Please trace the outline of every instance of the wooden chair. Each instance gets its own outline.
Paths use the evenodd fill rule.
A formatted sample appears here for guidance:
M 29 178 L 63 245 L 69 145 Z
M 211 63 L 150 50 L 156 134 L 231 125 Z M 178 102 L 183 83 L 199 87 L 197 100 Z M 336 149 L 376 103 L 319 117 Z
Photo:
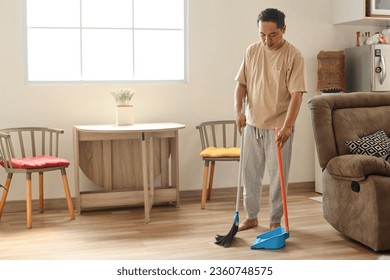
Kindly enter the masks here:
M 0 218 L 1 218 L 13 175 L 15 173 L 26 173 L 26 201 L 27 223 L 27 228 L 32 228 L 32 192 L 31 173 L 39 173 L 39 210 L 43 213 L 44 205 L 43 173 L 50 171 L 60 170 L 65 191 L 66 199 L 71 220 L 75 220 L 75 214 L 69 188 L 66 172 L 66 168 L 69 166 L 70 162 L 64 159 L 58 158 L 59 139 L 59 135 L 64 133 L 63 129 L 58 129 L 42 127 L 23 127 L 19 128 L 14 128 L 0 129 L 0 163 L 4 168 L 7 174 L 7 178 L 5 183 L 0 205 Z
M 240 149 L 237 145 L 238 141 L 238 132 L 235 120 L 221 120 L 219 121 L 210 121 L 201 123 L 196 127 L 199 131 L 201 143 L 202 151 L 200 155 L 204 162 L 204 166 L 201 199 L 201 209 L 205 209 L 206 203 L 206 199 L 210 200 L 212 191 L 214 175 L 215 163 L 218 161 L 240 161 Z

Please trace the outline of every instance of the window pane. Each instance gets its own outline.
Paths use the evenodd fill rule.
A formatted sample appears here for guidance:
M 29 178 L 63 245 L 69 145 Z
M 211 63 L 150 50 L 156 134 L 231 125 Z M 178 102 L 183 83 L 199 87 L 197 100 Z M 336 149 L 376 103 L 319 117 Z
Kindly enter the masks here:
M 82 23 L 83 27 L 124 27 L 128 28 L 132 27 L 132 0 L 82 0 Z
M 180 80 L 184 79 L 184 48 L 183 31 L 149 31 L 135 31 L 135 78 L 138 80 Z
M 134 28 L 161 28 L 184 29 L 184 1 L 182 0 L 134 0 Z
M 141 81 L 184 80 L 185 76 L 185 8 L 186 0 L 25 0 L 26 8 L 27 75 L 29 81 Z
M 33 29 L 28 31 L 28 79 L 31 81 L 61 81 L 80 80 L 80 30 L 62 29 Z
M 27 8 L 27 27 L 80 27 L 80 0 L 26 0 Z
M 83 62 L 83 80 L 129 80 L 133 78 L 132 37 L 132 31 L 128 30 L 104 30 L 94 29 L 92 30 L 83 30 L 82 36 L 83 36 L 82 52 Z

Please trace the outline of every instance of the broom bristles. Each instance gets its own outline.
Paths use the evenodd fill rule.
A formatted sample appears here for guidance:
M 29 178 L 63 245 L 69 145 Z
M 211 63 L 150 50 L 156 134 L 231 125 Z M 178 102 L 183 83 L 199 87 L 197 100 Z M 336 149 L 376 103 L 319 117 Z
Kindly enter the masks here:
M 226 235 L 218 235 L 214 238 L 216 239 L 215 244 L 228 248 L 231 244 L 234 239 L 235 236 L 238 231 L 238 226 L 235 224 L 234 223 L 228 234 Z
M 238 231 L 239 219 L 239 213 L 237 209 L 233 220 L 233 224 L 228 234 L 224 236 L 222 235 L 218 235 L 215 237 L 216 241 L 215 244 L 228 248 L 232 242 L 235 236 Z

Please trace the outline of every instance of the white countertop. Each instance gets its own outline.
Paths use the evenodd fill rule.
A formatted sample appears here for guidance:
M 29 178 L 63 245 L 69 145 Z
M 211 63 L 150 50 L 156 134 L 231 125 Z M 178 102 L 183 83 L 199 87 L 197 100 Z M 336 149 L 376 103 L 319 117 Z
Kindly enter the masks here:
M 74 128 L 79 131 L 102 132 L 134 132 L 159 131 L 177 129 L 181 129 L 186 128 L 184 124 L 177 123 L 173 123 L 169 122 L 170 123 L 139 123 L 131 125 L 123 126 L 119 126 L 115 124 L 110 124 L 88 125 L 75 125 Z

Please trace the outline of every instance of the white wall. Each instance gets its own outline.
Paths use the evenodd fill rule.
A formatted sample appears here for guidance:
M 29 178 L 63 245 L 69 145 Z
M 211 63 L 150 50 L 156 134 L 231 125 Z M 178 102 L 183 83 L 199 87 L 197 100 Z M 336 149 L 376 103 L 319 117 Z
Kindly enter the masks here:
M 290 182 L 314 181 L 314 146 L 309 112 L 307 106 L 307 99 L 316 94 L 317 64 L 316 56 L 320 50 L 338 50 L 355 45 L 355 31 L 371 31 L 367 28 L 350 26 L 332 26 L 331 21 L 331 1 L 323 0 L 314 1 L 310 0 L 189 0 L 189 80 L 187 84 L 171 85 L 132 85 L 110 84 L 56 85 L 39 86 L 27 85 L 25 79 L 23 17 L 23 0 L 0 0 L 0 127 L 26 126 L 31 125 L 53 126 L 65 129 L 65 134 L 63 138 L 61 156 L 73 162 L 72 126 L 76 124 L 98 124 L 115 122 L 115 109 L 110 90 L 120 87 L 131 87 L 137 92 L 133 102 L 136 107 L 136 122 L 160 122 L 171 121 L 185 124 L 186 128 L 180 131 L 180 181 L 182 190 L 200 189 L 203 165 L 198 155 L 200 147 L 198 132 L 195 128 L 197 123 L 211 119 L 234 118 L 233 103 L 234 78 L 246 48 L 251 42 L 258 40 L 256 21 L 258 12 L 268 7 L 276 7 L 285 12 L 287 28 L 286 38 L 301 50 L 306 60 L 309 93 L 305 95 L 297 125 Z M 216 187 L 230 187 L 236 185 L 237 165 L 233 163 L 217 166 L 215 182 Z M 9 196 L 10 200 L 25 199 L 24 176 L 16 175 Z M 61 185 L 57 174 L 47 178 L 47 197 L 63 197 L 62 187 L 49 188 L 50 183 Z M 73 165 L 68 171 L 69 181 L 73 186 L 74 178 Z M 1 171 L 0 182 L 5 182 L 5 173 Z M 268 183 L 268 176 L 264 183 Z

